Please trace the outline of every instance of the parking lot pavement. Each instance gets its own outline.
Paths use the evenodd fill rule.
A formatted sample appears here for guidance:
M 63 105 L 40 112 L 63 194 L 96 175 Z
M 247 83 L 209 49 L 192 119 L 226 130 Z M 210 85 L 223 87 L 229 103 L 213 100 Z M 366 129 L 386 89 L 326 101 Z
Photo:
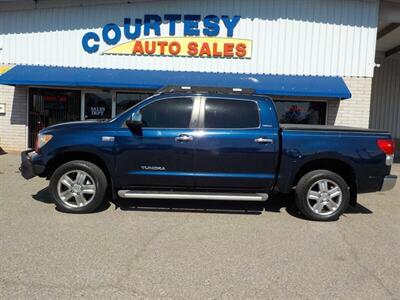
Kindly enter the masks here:
M 283 298 L 400 299 L 400 184 L 391 192 L 361 195 L 358 206 L 350 209 L 338 222 L 322 223 L 304 220 L 296 212 L 289 197 L 275 196 L 265 204 L 176 201 L 120 201 L 104 207 L 97 213 L 82 215 L 59 213 L 51 202 L 46 188 L 47 182 L 39 177 L 26 182 L 18 172 L 19 154 L 0 155 L 0 299 L 31 298 L 170 298 L 176 299 L 235 298 Z M 400 174 L 400 165 L 395 165 L 393 173 Z

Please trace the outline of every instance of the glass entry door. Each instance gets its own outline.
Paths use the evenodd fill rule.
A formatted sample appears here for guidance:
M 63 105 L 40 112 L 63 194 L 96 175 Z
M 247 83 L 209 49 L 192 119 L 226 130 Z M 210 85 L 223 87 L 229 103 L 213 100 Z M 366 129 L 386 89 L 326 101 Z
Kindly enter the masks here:
M 33 148 L 34 146 L 37 134 L 40 130 L 48 126 L 69 121 L 73 121 L 80 120 L 81 116 L 81 91 L 69 90 L 47 89 L 30 88 L 29 93 L 29 136 L 28 141 L 29 147 Z

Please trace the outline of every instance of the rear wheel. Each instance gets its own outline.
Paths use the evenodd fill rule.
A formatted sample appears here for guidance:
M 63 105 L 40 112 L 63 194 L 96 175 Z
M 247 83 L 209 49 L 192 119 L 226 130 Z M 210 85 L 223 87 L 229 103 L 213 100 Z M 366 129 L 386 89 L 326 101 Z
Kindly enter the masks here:
M 107 180 L 102 170 L 95 164 L 85 161 L 76 160 L 65 163 L 56 169 L 50 180 L 50 193 L 58 209 L 65 212 L 80 213 L 88 213 L 93 211 L 96 209 L 103 203 L 105 194 L 107 187 Z
M 349 187 L 345 180 L 339 174 L 326 170 L 315 170 L 304 175 L 299 181 L 296 187 L 296 204 L 299 210 L 307 217 L 312 220 L 327 221 L 336 220 L 348 207 L 350 198 Z

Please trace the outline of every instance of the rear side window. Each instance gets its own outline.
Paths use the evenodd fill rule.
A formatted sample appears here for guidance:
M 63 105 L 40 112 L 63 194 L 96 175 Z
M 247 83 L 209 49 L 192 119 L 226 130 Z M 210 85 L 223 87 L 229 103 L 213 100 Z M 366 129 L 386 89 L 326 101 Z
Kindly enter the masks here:
M 204 128 L 254 128 L 259 127 L 260 122 L 259 117 L 259 112 L 257 103 L 253 101 L 222 99 L 206 99 L 204 122 Z
M 166 99 L 157 101 L 150 104 L 144 107 L 140 111 L 144 127 L 159 128 L 189 128 L 190 124 L 193 107 L 193 99 L 189 98 L 175 98 L 173 99 Z

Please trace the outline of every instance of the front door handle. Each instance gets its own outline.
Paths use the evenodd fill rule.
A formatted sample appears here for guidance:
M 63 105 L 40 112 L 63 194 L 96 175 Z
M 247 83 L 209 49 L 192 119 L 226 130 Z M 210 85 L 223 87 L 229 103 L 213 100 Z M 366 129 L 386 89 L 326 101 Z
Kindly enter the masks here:
M 188 142 L 193 141 L 193 136 L 191 136 L 186 134 L 182 134 L 178 136 L 175 139 L 175 141 L 180 142 Z
M 254 141 L 257 143 L 264 144 L 273 144 L 273 139 L 266 138 L 260 137 L 258 139 L 257 137 Z

